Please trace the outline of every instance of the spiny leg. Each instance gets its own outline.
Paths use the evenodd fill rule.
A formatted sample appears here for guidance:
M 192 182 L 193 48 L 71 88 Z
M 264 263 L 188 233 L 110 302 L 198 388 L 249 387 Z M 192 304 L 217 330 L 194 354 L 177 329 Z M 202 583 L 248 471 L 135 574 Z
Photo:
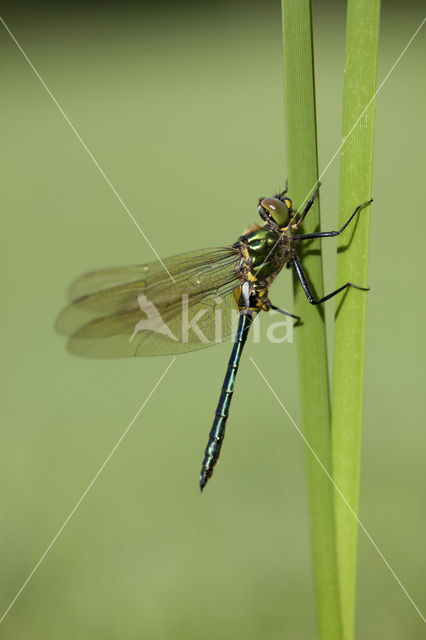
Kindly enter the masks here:
M 301 318 L 300 317 L 289 312 L 285 310 L 281 309 L 270 303 L 270 308 L 279 312 L 296 320 L 297 321 L 296 324 L 301 321 Z
M 368 291 L 369 287 L 365 288 L 352 283 L 348 282 L 334 291 L 327 295 L 317 300 L 316 301 L 311 291 L 301 264 L 296 254 L 292 250 L 293 267 L 294 265 L 295 270 L 303 289 L 307 299 L 309 303 L 315 305 L 320 304 L 328 300 L 336 295 L 345 289 L 351 287 L 364 291 Z
M 283 191 L 279 193 L 274 195 L 273 197 L 281 200 L 287 193 L 288 191 L 288 178 L 286 181 L 285 187 Z
M 321 183 L 318 183 L 318 185 L 312 197 L 308 202 L 298 221 L 292 225 L 292 229 L 297 229 L 303 222 L 306 216 L 313 204 L 318 194 Z
M 363 208 L 373 202 L 372 197 L 370 200 L 364 203 L 357 206 L 355 210 L 344 224 L 339 230 L 335 231 L 321 232 L 308 234 L 296 235 L 292 237 L 295 239 L 306 239 L 328 237 L 333 237 L 337 236 L 344 231 L 344 230 L 349 224 L 357 213 Z M 299 226 L 300 219 L 297 224 Z

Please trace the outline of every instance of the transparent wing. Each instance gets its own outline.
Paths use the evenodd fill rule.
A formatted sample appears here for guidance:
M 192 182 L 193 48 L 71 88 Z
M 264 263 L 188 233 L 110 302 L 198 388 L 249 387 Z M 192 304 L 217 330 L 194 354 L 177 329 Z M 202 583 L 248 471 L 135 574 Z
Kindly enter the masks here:
M 86 273 L 75 280 L 69 290 L 69 298 L 73 300 L 106 289 L 123 284 L 128 284 L 140 281 L 145 287 L 162 282 L 167 283 L 172 283 L 171 278 L 160 261 L 155 261 L 144 265 L 130 266 L 102 269 Z M 163 261 L 168 270 L 175 279 L 204 265 L 218 263 L 227 258 L 235 258 L 235 250 L 229 247 L 199 250 L 185 253 L 168 258 Z
M 181 353 L 206 347 L 229 338 L 232 334 L 238 317 L 238 310 L 234 293 L 241 283 L 238 274 L 238 253 L 231 247 L 186 253 L 164 261 L 175 281 L 173 282 L 161 263 L 96 271 L 84 275 L 71 286 L 70 294 L 79 296 L 60 313 L 57 322 L 58 333 L 70 336 L 69 348 L 72 352 L 93 357 L 116 357 L 139 356 Z

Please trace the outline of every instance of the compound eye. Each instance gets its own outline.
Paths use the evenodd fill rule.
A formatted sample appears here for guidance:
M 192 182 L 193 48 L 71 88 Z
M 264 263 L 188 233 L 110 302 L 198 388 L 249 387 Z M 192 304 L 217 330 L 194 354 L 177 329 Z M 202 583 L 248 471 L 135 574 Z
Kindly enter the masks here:
M 287 199 L 284 200 L 284 202 L 276 198 L 266 198 L 261 201 L 260 204 L 269 214 L 277 224 L 282 228 L 288 220 L 291 209 L 291 201 Z M 290 207 L 287 205 L 290 204 Z

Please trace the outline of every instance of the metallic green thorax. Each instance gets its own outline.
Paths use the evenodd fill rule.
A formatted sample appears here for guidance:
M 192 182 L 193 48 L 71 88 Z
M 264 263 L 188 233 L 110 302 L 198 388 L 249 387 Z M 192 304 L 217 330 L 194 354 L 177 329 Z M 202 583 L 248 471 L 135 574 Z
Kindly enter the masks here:
M 245 259 L 249 258 L 249 266 L 246 262 L 244 267 L 248 267 L 248 280 L 252 281 L 255 285 L 254 289 L 267 289 L 286 263 L 291 259 L 290 248 L 291 250 L 292 239 L 288 232 L 279 232 L 269 229 L 266 225 L 256 229 L 245 235 L 241 236 L 234 246 L 239 249 L 242 255 Z

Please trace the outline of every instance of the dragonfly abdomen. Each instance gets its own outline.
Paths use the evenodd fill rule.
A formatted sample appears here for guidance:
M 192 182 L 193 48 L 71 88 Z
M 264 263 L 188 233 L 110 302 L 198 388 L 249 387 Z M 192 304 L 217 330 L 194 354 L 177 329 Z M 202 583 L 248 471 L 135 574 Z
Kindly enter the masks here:
M 226 425 L 235 384 L 236 376 L 243 349 L 247 338 L 248 332 L 255 314 L 242 312 L 240 316 L 238 328 L 233 348 L 227 369 L 218 404 L 216 409 L 214 421 L 210 432 L 200 475 L 200 487 L 202 491 L 212 474 L 219 457 L 222 444 L 224 438 Z

